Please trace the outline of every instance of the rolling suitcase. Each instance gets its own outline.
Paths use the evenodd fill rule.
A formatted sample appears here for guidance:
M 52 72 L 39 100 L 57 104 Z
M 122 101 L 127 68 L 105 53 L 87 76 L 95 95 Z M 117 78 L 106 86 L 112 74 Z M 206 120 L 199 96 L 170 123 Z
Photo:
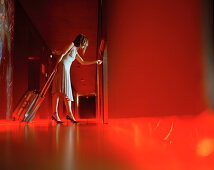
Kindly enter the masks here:
M 14 111 L 12 115 L 12 119 L 15 120 L 17 120 L 25 122 L 29 122 L 33 120 L 37 111 L 39 108 L 45 97 L 45 95 L 48 89 L 51 84 L 56 73 L 56 69 L 57 65 L 56 65 L 55 69 L 54 69 L 49 78 L 45 84 L 45 85 L 41 91 L 41 92 L 35 90 L 31 91 L 27 91 L 21 99 Z

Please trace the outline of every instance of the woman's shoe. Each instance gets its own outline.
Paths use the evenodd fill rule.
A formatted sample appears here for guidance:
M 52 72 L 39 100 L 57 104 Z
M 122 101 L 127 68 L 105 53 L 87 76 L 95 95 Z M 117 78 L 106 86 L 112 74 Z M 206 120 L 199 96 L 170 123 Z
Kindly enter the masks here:
M 51 116 L 52 120 L 56 121 L 57 124 L 61 124 L 64 123 L 60 120 L 61 121 L 57 120 L 53 115 Z
M 66 115 L 66 119 L 69 120 L 74 123 L 78 123 L 79 122 L 75 120 L 68 115 Z

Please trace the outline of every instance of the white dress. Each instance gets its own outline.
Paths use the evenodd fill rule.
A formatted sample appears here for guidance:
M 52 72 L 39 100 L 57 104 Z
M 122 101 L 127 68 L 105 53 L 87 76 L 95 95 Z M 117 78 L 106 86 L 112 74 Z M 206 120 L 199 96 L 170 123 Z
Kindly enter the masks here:
M 75 59 L 75 57 L 77 53 L 77 49 L 74 45 L 70 51 L 69 51 L 67 55 L 65 55 L 58 65 L 57 72 L 54 78 L 52 86 L 52 94 L 57 93 L 61 96 L 65 97 L 66 98 L 71 101 L 73 101 L 73 97 L 71 85 L 70 76 L 70 68 L 72 63 Z

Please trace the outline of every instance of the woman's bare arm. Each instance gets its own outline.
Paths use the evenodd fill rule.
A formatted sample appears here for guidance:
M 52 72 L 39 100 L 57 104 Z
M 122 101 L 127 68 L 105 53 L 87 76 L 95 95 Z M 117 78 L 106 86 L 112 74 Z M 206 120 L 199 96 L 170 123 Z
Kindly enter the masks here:
M 65 47 L 61 50 L 54 50 L 53 49 L 52 54 L 57 55 L 63 55 L 64 54 L 65 55 L 74 45 L 73 41 L 72 43 Z
M 63 49 L 62 53 L 59 58 L 57 62 L 59 63 L 62 59 L 74 45 L 73 41 L 70 45 Z
M 62 54 L 63 56 L 67 54 L 67 53 L 74 45 L 73 41 L 69 46 L 65 47 L 62 51 Z
M 82 65 L 87 65 L 96 64 L 100 64 L 103 62 L 100 60 L 88 61 L 84 61 L 78 53 L 77 52 L 76 57 L 77 61 Z

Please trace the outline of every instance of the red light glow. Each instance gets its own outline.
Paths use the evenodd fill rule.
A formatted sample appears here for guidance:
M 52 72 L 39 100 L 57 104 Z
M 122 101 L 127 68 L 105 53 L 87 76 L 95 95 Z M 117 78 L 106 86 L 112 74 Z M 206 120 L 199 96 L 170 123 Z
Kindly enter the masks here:
M 25 168 L 23 159 L 30 162 L 37 162 L 30 165 L 40 169 L 59 167 L 67 167 L 77 169 L 103 169 L 100 167 L 108 167 L 108 169 L 127 170 L 140 170 L 144 169 L 155 170 L 210 170 L 214 169 L 214 130 L 213 126 L 214 120 L 214 116 L 212 111 L 205 111 L 198 116 L 190 117 L 180 117 L 176 116 L 160 117 L 137 118 L 109 119 L 109 124 L 97 124 L 95 120 L 90 122 L 85 120 L 78 124 L 74 124 L 65 120 L 63 125 L 58 125 L 54 122 L 49 120 L 35 120 L 28 124 L 19 122 L 0 120 L 0 144 L 1 152 L 0 159 L 5 167 L 10 166 L 16 167 L 19 161 L 18 167 Z M 28 153 L 32 153 L 31 157 Z

